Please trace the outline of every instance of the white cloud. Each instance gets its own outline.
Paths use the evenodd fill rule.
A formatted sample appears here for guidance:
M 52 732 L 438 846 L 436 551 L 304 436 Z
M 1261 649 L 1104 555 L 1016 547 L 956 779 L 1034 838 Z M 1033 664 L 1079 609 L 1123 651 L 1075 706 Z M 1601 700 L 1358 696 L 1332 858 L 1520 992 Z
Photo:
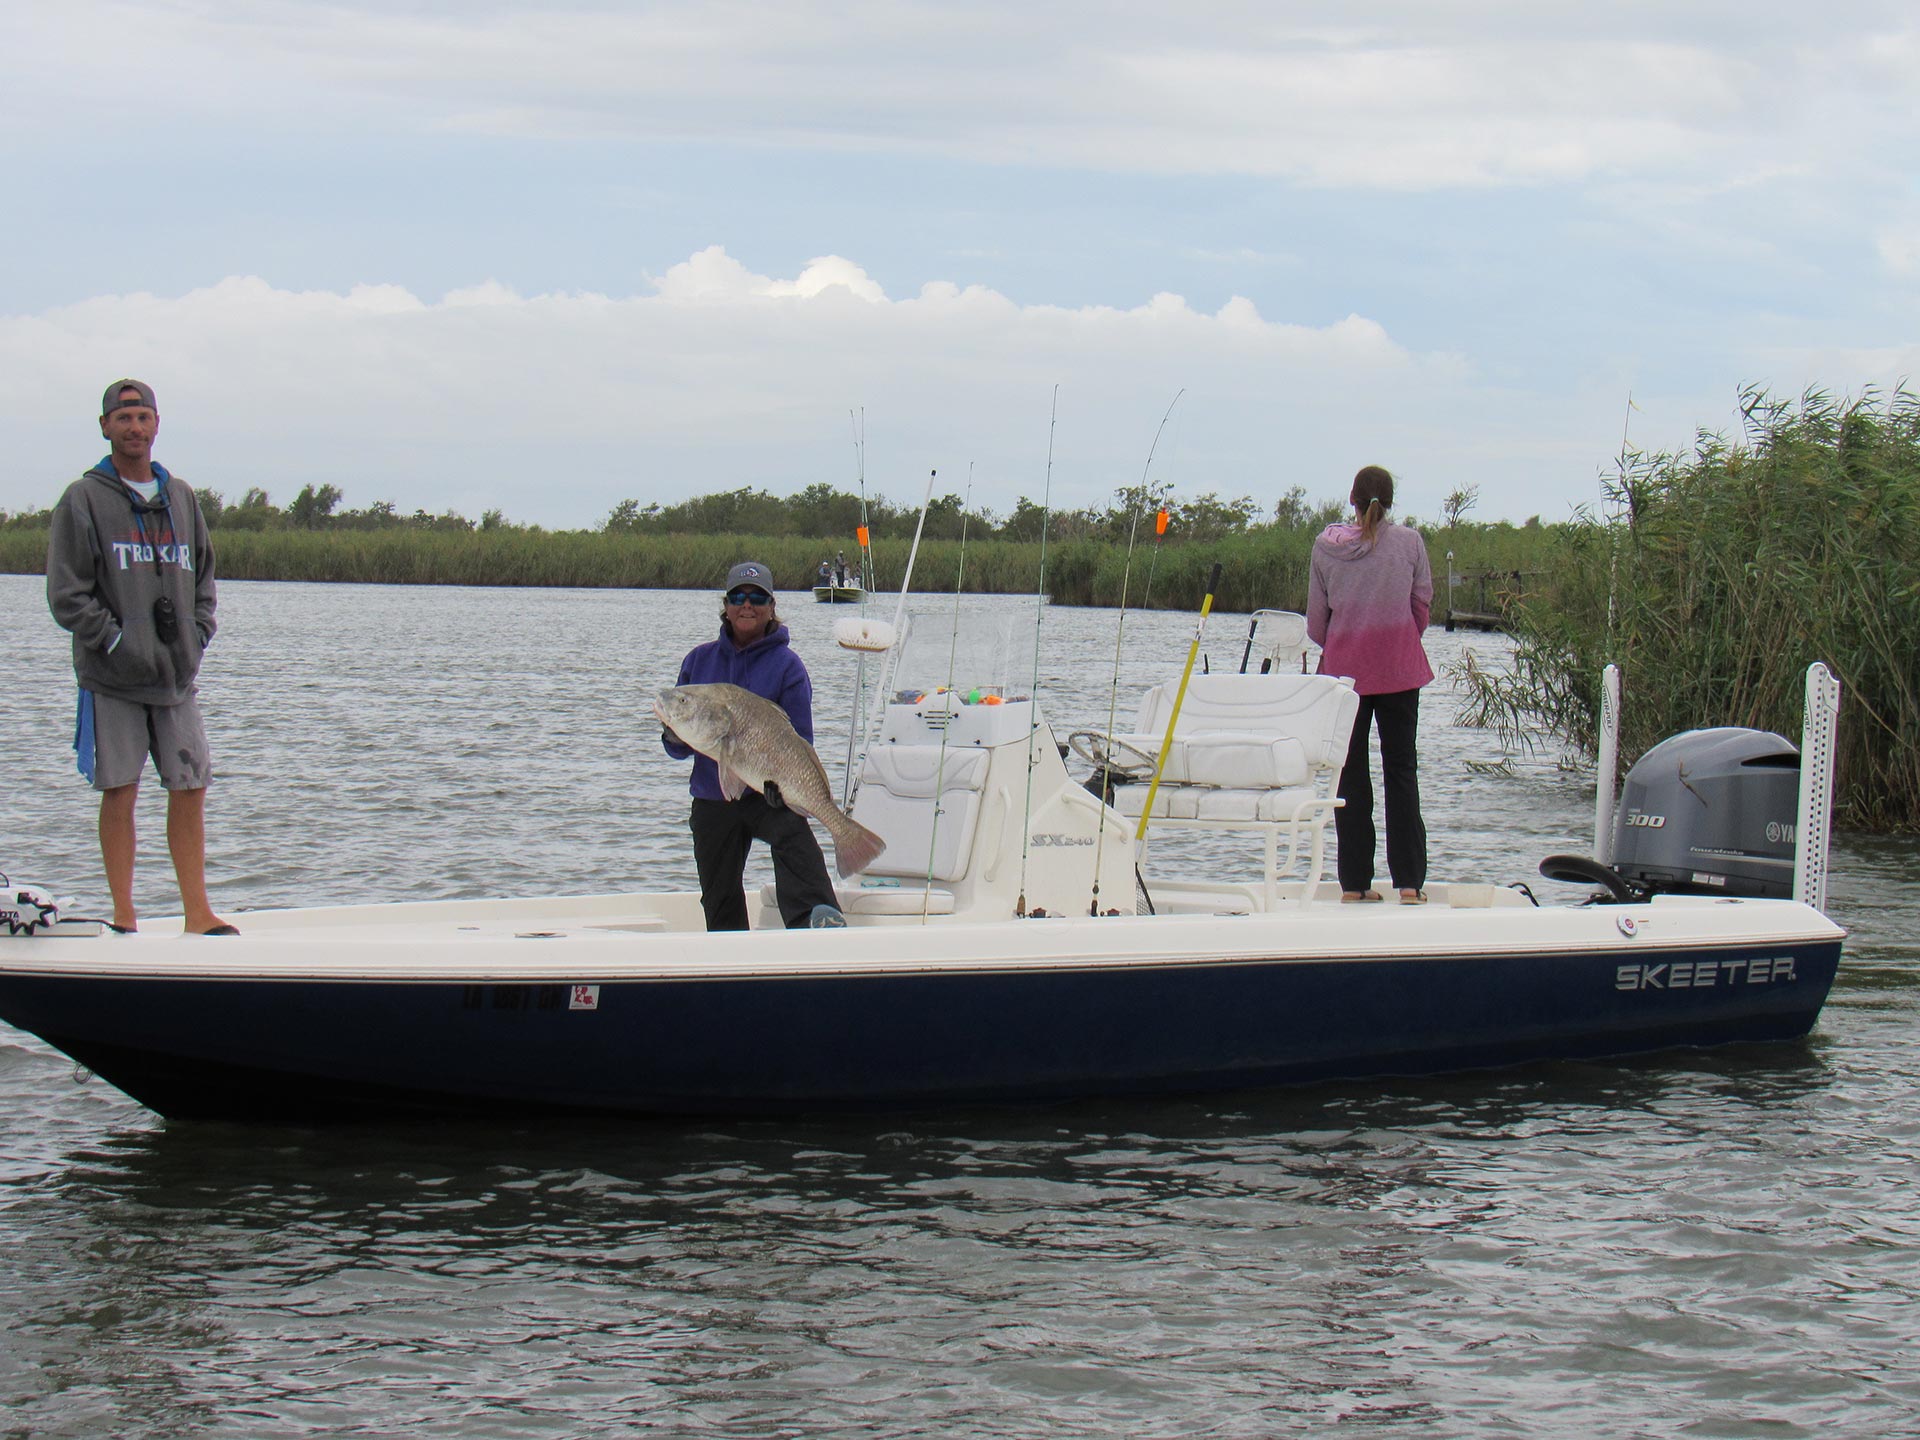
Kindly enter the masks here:
M 652 5 L 462 6 L 251 0 L 217 6 L 132 6 L 112 0 L 43 4 L 0 62 L 0 113 L 29 128 L 60 104 L 63 125 L 120 127 L 151 115 L 142 87 L 106 88 L 73 113 L 65 78 L 94 66 L 103 34 L 165 82 L 174 115 L 233 116 L 287 131 L 409 128 L 481 135 L 865 150 L 1136 173 L 1274 175 L 1325 186 L 1418 189 L 1559 183 L 1628 172 L 1706 180 L 1788 164 L 1900 167 L 1914 130 L 1916 29 L 1904 9 L 1882 0 L 1823 15 L 1817 27 L 1786 5 L 1622 5 L 1584 11 L 1513 0 L 1446 8 L 1410 0 L 1367 7 L 1364 26 L 1334 1 L 1103 7 L 1095 25 L 1082 10 L 998 1 L 761 4 L 686 0 Z
M 1183 491 L 1274 496 L 1296 482 L 1331 496 L 1358 464 L 1377 458 L 1406 469 L 1413 494 L 1478 482 L 1488 515 L 1542 511 L 1539 447 L 1508 466 L 1483 454 L 1491 437 L 1512 432 L 1508 397 L 1486 390 L 1457 356 L 1413 354 L 1364 315 L 1317 327 L 1269 320 L 1242 297 L 1209 314 L 1166 292 L 1130 308 L 1021 305 L 984 287 L 935 282 L 894 300 L 852 259 L 821 256 L 789 280 L 754 273 L 716 246 L 668 268 L 645 295 L 520 294 L 490 281 L 426 301 L 394 286 L 360 286 L 347 293 L 283 290 L 243 276 L 175 297 L 112 296 L 0 322 L 0 366 L 20 381 L 4 396 L 13 460 L 0 479 L 0 508 L 37 508 L 100 449 L 88 411 L 105 377 L 130 372 L 157 385 L 166 422 L 159 453 L 189 478 L 233 496 L 256 484 L 285 500 L 304 483 L 335 482 L 354 506 L 391 498 L 403 509 L 503 510 L 514 519 L 564 527 L 596 523 L 619 498 L 665 499 L 747 483 L 784 493 L 817 479 L 848 483 L 843 428 L 850 407 L 868 413 L 876 487 L 904 498 L 929 465 L 954 474 L 977 461 L 977 497 L 999 510 L 1039 488 L 1050 397 L 1060 387 L 1056 498 L 1068 506 L 1102 500 L 1139 469 L 1156 420 L 1177 388 L 1188 392 L 1155 465 Z M 1555 483 L 1583 487 L 1592 470 L 1578 432 L 1565 432 Z

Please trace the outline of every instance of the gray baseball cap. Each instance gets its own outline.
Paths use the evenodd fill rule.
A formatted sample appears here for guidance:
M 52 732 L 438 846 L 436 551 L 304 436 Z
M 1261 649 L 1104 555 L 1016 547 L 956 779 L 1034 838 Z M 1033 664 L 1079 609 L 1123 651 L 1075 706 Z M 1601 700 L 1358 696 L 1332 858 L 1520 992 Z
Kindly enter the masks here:
M 132 379 L 122 379 L 107 387 L 103 395 L 101 414 L 103 418 L 113 413 L 116 409 L 139 405 L 143 405 L 157 414 L 157 405 L 153 389 L 145 383 Z M 141 398 L 137 401 L 131 400 L 121 401 L 121 392 L 129 389 L 136 390 Z
M 730 591 L 745 583 L 752 583 L 772 593 L 774 588 L 773 581 L 769 570 L 763 565 L 756 562 L 742 562 L 732 567 L 727 576 L 724 589 Z

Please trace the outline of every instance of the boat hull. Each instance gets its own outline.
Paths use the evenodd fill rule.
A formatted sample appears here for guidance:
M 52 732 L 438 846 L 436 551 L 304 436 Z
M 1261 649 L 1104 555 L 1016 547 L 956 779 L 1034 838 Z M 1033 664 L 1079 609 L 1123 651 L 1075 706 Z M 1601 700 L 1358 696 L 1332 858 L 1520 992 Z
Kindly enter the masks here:
M 1406 1075 L 1804 1036 L 1816 1021 L 1839 964 L 1838 937 L 1712 944 L 1490 954 L 1254 955 L 1214 961 L 1121 959 L 1006 966 L 886 966 L 568 980 L 547 964 L 515 974 L 494 966 L 436 976 L 35 973 L 0 967 L 0 1018 L 40 1036 L 134 1098 L 169 1117 L 319 1119 L 418 1112 L 543 1110 L 664 1115 L 750 1113 L 1193 1092 L 1380 1075 Z
M 815 586 L 812 591 L 816 602 L 835 604 L 857 604 L 866 597 L 866 591 L 858 586 Z

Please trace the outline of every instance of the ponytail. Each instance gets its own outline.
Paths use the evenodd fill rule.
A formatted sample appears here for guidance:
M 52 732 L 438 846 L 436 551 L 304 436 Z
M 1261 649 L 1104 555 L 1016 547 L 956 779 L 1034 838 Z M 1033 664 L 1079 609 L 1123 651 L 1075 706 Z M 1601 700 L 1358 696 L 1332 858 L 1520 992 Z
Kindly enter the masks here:
M 1393 505 L 1394 481 L 1392 474 L 1383 467 L 1368 465 L 1356 473 L 1349 501 L 1361 512 L 1360 521 L 1362 537 L 1369 547 L 1375 543 L 1379 529 L 1386 521 L 1385 511 Z
M 1370 548 L 1376 541 L 1378 530 L 1384 519 L 1384 510 L 1379 500 L 1376 498 L 1369 501 L 1360 521 L 1362 537 Z

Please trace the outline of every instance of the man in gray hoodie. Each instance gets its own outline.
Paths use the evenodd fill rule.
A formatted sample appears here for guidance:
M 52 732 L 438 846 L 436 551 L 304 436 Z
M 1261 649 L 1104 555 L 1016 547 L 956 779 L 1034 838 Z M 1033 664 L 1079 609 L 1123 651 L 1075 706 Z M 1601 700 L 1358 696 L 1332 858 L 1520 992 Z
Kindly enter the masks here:
M 120 380 L 105 391 L 99 425 L 111 452 L 69 487 L 53 511 L 46 575 L 49 605 L 56 621 L 73 635 L 73 660 L 80 691 L 74 744 L 79 770 L 101 794 L 99 838 L 118 931 L 138 929 L 134 901 L 135 801 L 149 754 L 169 794 L 166 832 L 183 905 L 184 929 L 190 934 L 237 935 L 210 907 L 205 880 L 204 802 L 212 762 L 194 685 L 204 649 L 215 632 L 216 588 L 208 529 L 194 492 L 150 458 L 160 422 L 153 390 L 138 380 Z

